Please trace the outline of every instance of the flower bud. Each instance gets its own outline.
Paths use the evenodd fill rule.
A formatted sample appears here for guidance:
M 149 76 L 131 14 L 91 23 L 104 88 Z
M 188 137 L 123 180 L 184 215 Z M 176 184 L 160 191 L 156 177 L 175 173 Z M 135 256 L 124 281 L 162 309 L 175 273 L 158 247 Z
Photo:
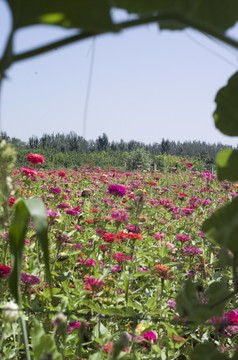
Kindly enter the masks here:
M 18 319 L 19 315 L 19 308 L 17 304 L 12 301 L 11 301 L 7 303 L 6 303 L 3 308 L 3 318 L 6 322 L 10 322 L 10 323 L 14 322 Z

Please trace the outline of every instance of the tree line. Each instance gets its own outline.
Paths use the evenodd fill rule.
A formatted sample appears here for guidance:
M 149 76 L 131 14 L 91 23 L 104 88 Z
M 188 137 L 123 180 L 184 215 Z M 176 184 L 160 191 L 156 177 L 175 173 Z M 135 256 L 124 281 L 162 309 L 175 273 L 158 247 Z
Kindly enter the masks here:
M 53 167 L 67 167 L 78 166 L 79 163 L 86 163 L 91 162 L 100 167 L 110 166 L 114 167 L 125 168 L 129 170 L 139 168 L 137 167 L 147 168 L 152 166 L 167 167 L 172 166 L 177 161 L 182 158 L 192 158 L 204 165 L 207 169 L 215 166 L 216 154 L 223 149 L 231 146 L 216 143 L 210 144 L 203 141 L 171 141 L 167 139 L 162 139 L 162 141 L 149 144 L 133 140 L 127 141 L 122 140 L 110 142 L 107 135 L 104 133 L 95 140 L 87 140 L 73 132 L 67 134 L 45 134 L 40 137 L 34 136 L 30 137 L 26 142 L 14 137 L 10 137 L 5 133 L 1 133 L 1 137 L 5 139 L 17 148 L 18 157 L 17 158 L 17 166 L 23 166 L 25 162 L 25 155 L 30 152 L 39 152 L 47 154 L 49 160 L 47 165 Z

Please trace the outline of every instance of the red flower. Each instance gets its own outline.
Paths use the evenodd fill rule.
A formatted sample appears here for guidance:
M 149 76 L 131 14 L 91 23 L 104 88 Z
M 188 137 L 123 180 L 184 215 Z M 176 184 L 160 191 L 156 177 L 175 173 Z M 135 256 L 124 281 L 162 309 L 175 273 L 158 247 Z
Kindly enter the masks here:
M 44 156 L 38 154 L 34 154 L 30 153 L 27 157 L 27 161 L 31 162 L 33 164 L 42 164 L 46 161 L 45 160 Z
M 4 265 L 0 265 L 0 278 L 3 277 L 7 277 L 9 274 L 11 270 L 11 267 Z
M 14 204 L 17 199 L 18 198 L 11 197 L 8 201 L 8 203 L 10 207 L 14 205 Z

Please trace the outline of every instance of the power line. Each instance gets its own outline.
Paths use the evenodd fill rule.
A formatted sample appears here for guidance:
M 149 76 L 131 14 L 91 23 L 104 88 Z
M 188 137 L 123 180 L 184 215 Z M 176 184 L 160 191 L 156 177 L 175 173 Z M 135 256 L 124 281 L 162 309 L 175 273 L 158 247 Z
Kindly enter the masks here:
M 213 50 L 196 39 L 190 34 L 189 34 L 187 30 L 185 32 L 186 34 L 192 41 L 200 46 L 211 53 L 227 63 L 233 67 L 237 68 L 238 66 L 233 63 L 225 57 L 221 55 L 217 52 Z M 211 36 L 210 38 L 209 36 L 210 40 L 212 40 Z

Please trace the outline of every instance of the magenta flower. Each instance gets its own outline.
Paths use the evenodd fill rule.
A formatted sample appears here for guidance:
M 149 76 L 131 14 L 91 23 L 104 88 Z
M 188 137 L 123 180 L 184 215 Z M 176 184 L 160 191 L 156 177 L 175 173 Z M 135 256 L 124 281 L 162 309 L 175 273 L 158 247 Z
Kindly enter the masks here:
M 187 167 L 190 168 L 194 165 L 191 163 L 187 163 Z
M 191 238 L 187 235 L 182 235 L 176 234 L 177 241 L 178 240 L 182 242 L 186 242 L 191 241 Z
M 35 285 L 41 282 L 41 279 L 37 276 L 23 272 L 21 272 L 21 279 L 25 284 L 34 285 Z
M 123 196 L 127 194 L 127 192 L 125 186 L 122 185 L 112 184 L 110 186 L 109 184 L 108 191 L 109 193 L 116 196 Z
M 122 210 L 113 210 L 113 213 L 112 211 L 111 216 L 112 220 L 119 222 L 124 222 L 128 221 L 130 217 L 129 216 L 127 213 Z
M 49 189 L 51 193 L 55 193 L 56 194 L 61 195 L 62 191 L 62 189 L 58 187 L 49 186 L 51 187 Z
M 70 208 L 70 205 L 67 203 L 61 203 L 56 206 L 59 208 Z
M 100 281 L 99 279 L 96 279 L 92 277 L 88 278 L 84 278 L 84 281 L 89 285 L 93 287 L 99 287 L 103 285 L 104 283 L 104 281 Z
M 152 331 L 148 331 L 141 335 L 142 336 L 137 337 L 137 341 L 144 347 L 151 348 L 151 343 L 156 344 L 156 334 Z
M 182 251 L 184 254 L 192 256 L 195 255 L 199 255 L 201 252 L 202 251 L 198 248 L 190 246 L 186 246 L 188 247 L 185 247 Z

